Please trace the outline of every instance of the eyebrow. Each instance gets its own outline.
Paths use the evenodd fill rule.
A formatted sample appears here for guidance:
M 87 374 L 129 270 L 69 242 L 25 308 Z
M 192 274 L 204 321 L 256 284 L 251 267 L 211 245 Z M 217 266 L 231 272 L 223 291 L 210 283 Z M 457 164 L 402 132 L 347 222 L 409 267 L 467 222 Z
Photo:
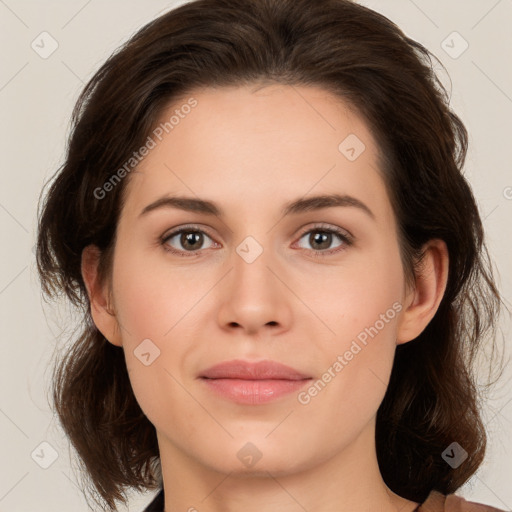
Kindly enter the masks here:
M 329 195 L 319 195 L 306 198 L 300 198 L 285 204 L 281 212 L 282 216 L 335 207 L 354 207 L 364 212 L 375 221 L 375 216 L 368 206 L 358 199 L 349 195 L 331 194 Z M 152 211 L 163 208 L 172 208 L 219 217 L 224 217 L 224 211 L 212 201 L 198 198 L 181 196 L 170 196 L 166 195 L 149 204 L 140 212 L 139 217 L 142 217 Z

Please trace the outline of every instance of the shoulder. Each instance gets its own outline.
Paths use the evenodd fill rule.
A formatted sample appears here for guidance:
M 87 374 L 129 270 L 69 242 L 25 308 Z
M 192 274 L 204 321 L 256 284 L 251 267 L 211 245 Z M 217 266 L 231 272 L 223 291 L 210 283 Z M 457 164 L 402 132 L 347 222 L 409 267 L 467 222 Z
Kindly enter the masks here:
M 422 504 L 417 508 L 417 512 L 504 512 L 506 511 L 487 505 L 465 500 L 463 497 L 452 494 L 445 495 L 437 491 L 433 490 Z

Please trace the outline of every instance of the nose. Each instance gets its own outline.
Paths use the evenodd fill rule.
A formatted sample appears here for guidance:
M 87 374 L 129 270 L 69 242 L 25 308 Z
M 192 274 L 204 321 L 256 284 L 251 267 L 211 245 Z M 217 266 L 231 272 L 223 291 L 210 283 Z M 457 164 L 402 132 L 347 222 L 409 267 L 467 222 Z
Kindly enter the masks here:
M 267 334 L 276 334 L 289 328 L 292 315 L 290 302 L 294 300 L 293 295 L 286 283 L 288 279 L 284 265 L 275 257 L 270 254 L 271 250 L 264 250 L 254 259 L 256 247 L 249 241 L 247 246 L 242 243 L 233 254 L 231 269 L 220 285 L 217 297 L 219 301 L 218 316 L 219 325 L 224 329 L 245 331 L 244 333 L 253 335 L 263 331 Z M 243 252 L 248 246 L 250 251 Z

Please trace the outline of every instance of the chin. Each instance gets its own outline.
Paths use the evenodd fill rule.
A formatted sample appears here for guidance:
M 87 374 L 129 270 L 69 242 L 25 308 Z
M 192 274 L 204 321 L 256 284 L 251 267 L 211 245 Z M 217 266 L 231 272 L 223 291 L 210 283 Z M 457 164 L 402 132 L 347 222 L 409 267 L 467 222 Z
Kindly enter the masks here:
M 284 476 L 306 470 L 315 465 L 315 457 L 313 453 L 308 458 L 308 453 L 304 453 L 304 446 L 287 444 L 276 438 L 274 443 L 264 437 L 268 434 L 268 430 L 262 436 L 248 436 L 241 439 L 236 438 L 230 441 L 228 445 L 219 445 L 213 454 L 209 446 L 202 454 L 202 462 L 216 471 L 242 477 L 268 477 L 269 473 L 273 476 Z M 207 461 L 203 456 L 208 452 Z

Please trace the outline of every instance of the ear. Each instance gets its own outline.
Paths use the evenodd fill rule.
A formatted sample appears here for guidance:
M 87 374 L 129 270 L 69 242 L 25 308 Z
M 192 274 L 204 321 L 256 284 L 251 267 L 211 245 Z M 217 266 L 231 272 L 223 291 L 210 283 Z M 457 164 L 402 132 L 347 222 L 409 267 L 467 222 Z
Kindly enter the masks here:
M 84 282 L 86 286 L 91 308 L 91 315 L 96 326 L 108 341 L 114 345 L 118 346 L 122 346 L 122 344 L 119 327 L 116 317 L 110 305 L 110 297 L 108 285 L 99 283 L 98 268 L 100 260 L 101 252 L 97 246 L 93 245 L 89 245 L 83 249 L 81 260 L 81 271 Z
M 424 245 L 424 255 L 419 272 L 416 276 L 414 289 L 409 291 L 405 302 L 406 306 L 399 322 L 397 333 L 397 344 L 405 343 L 414 339 L 425 329 L 435 314 L 443 297 L 447 285 L 449 262 L 449 256 L 445 241 L 437 239 L 432 239 Z

